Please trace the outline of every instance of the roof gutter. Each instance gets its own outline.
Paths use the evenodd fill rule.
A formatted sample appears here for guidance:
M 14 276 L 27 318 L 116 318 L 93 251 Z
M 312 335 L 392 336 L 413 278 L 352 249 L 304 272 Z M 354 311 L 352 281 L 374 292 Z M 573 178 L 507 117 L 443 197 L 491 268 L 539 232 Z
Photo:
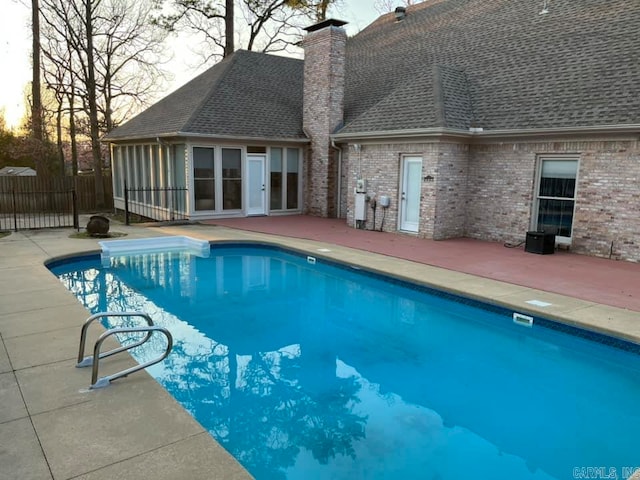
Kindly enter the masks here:
M 442 127 L 421 129 L 393 130 L 346 133 L 338 133 L 331 136 L 332 141 L 339 142 L 363 140 L 372 140 L 427 138 L 451 137 L 468 139 L 521 137 L 577 135 L 612 134 L 631 134 L 640 133 L 640 124 L 627 124 L 623 125 L 606 125 L 571 127 L 520 129 L 483 130 L 479 127 L 472 130 L 452 129 Z
M 334 139 L 331 139 L 331 147 L 338 151 L 338 167 L 337 190 L 337 203 L 336 208 L 337 218 L 341 218 L 341 207 L 342 185 L 342 171 L 343 153 L 343 149 L 336 144 Z
M 628 124 L 624 125 L 602 125 L 574 127 L 542 128 L 532 129 L 513 129 L 491 130 L 483 131 L 474 133 L 474 136 L 487 138 L 496 137 L 501 137 L 553 135 L 605 134 L 628 133 L 640 133 L 640 124 Z
M 349 133 L 338 133 L 330 136 L 331 139 L 336 141 L 355 140 L 378 139 L 405 138 L 431 137 L 454 136 L 464 138 L 468 138 L 472 136 L 471 132 L 460 129 L 451 129 L 440 127 L 435 128 L 417 129 L 393 130 Z
M 267 137 L 234 136 L 230 135 L 221 135 L 199 134 L 183 132 L 174 132 L 172 133 L 156 134 L 140 135 L 124 137 L 108 138 L 103 137 L 102 142 L 106 142 L 113 143 L 129 141 L 154 140 L 158 141 L 162 138 L 173 138 L 178 137 L 187 138 L 236 141 L 257 142 L 265 142 L 296 143 L 307 144 L 311 141 L 307 138 Z

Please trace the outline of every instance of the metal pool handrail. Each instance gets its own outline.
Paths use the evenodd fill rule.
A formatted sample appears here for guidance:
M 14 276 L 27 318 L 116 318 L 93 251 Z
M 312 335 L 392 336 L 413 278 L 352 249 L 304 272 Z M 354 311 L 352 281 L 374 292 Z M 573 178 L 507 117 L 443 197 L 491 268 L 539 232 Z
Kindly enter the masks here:
M 84 357 L 85 346 L 86 342 L 86 336 L 88 328 L 95 320 L 103 318 L 119 316 L 122 317 L 139 317 L 144 319 L 148 326 L 154 326 L 153 321 L 149 315 L 143 312 L 126 311 L 124 312 L 99 312 L 89 317 L 82 326 L 80 337 L 80 343 L 76 368 L 85 367 L 93 364 L 93 356 Z M 149 330 L 146 335 L 139 341 L 135 343 L 117 348 L 107 352 L 102 353 L 99 358 L 104 358 L 141 345 L 148 341 L 152 334 Z
M 166 328 L 158 326 L 145 326 L 141 327 L 130 327 L 114 328 L 103 333 L 98 339 L 94 347 L 94 353 L 93 357 L 99 359 L 93 362 L 92 369 L 91 389 L 100 388 L 107 386 L 114 380 L 146 368 L 163 360 L 169 355 L 173 345 L 173 339 L 171 334 Z M 166 336 L 167 340 L 167 346 L 164 353 L 156 359 L 129 368 L 112 375 L 98 378 L 99 360 L 105 356 L 100 356 L 100 348 L 104 340 L 112 335 L 122 333 L 139 333 L 146 332 L 149 334 L 145 337 L 145 341 L 155 332 L 160 332 Z M 118 353 L 113 350 L 108 354 Z M 121 351 L 124 349 L 115 349 Z

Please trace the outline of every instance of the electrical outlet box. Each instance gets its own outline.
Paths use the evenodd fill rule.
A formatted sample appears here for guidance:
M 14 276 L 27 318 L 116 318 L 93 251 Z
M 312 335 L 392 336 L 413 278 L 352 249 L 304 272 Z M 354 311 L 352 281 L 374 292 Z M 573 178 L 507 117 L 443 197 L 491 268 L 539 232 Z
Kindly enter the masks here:
M 362 179 L 357 179 L 356 182 L 356 193 L 365 193 L 366 191 L 366 180 Z
M 355 196 L 355 200 L 354 219 L 357 221 L 362 221 L 366 220 L 366 195 L 362 193 L 357 193 Z

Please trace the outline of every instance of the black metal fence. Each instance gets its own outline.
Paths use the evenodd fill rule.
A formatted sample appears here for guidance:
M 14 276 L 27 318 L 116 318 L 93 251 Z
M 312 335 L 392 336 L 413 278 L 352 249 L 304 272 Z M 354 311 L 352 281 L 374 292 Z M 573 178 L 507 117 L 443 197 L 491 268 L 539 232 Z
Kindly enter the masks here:
M 188 218 L 186 209 L 187 187 L 128 187 L 125 181 L 124 188 L 125 223 L 129 226 L 135 214 L 141 221 L 171 221 L 184 220 Z
M 67 227 L 79 228 L 77 193 L 72 183 L 64 179 L 51 179 L 43 180 L 36 177 L 29 178 L 19 178 L 0 179 L 0 230 L 16 230 Z

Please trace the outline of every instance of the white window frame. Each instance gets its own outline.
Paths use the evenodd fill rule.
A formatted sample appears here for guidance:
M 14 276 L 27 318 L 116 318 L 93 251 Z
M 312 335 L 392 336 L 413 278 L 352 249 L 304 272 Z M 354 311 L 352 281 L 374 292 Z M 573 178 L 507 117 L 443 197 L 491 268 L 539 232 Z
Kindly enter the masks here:
M 543 155 L 538 155 L 536 161 L 536 179 L 534 187 L 534 196 L 533 209 L 531 217 L 531 226 L 532 230 L 538 230 L 538 223 L 540 200 L 545 199 L 566 201 L 569 200 L 573 201 L 573 206 L 571 226 L 571 237 L 556 235 L 556 244 L 571 245 L 574 226 L 579 181 L 580 163 L 580 157 L 576 154 L 545 154 Z M 575 186 L 572 198 L 564 197 L 560 197 L 540 196 L 540 188 L 543 165 L 545 161 L 576 161 L 576 173 Z
M 190 180 L 192 185 L 190 197 L 193 207 L 193 214 L 196 215 L 204 213 L 213 212 L 217 213 L 222 199 L 220 193 L 219 180 L 221 186 L 220 174 L 221 176 L 221 161 L 217 161 L 221 152 L 219 152 L 216 145 L 198 144 L 193 144 L 189 146 L 189 158 L 188 163 L 190 171 Z M 195 177 L 195 162 L 194 149 L 197 148 L 205 148 L 213 150 L 214 190 L 214 209 L 200 210 L 196 209 L 195 186 L 195 182 L 198 178 Z
M 267 178 L 266 183 L 268 187 L 267 194 L 268 213 L 283 214 L 288 214 L 294 212 L 302 212 L 303 192 L 304 164 L 304 152 L 301 148 L 296 146 L 275 145 L 269 147 L 266 161 L 267 172 L 266 173 Z M 281 209 L 271 209 L 271 155 L 274 148 L 282 149 L 281 182 L 282 180 L 281 195 Z M 298 151 L 298 171 L 297 194 L 297 208 L 287 209 L 287 198 L 288 194 L 287 181 L 287 177 L 289 157 L 288 152 L 290 148 Z

